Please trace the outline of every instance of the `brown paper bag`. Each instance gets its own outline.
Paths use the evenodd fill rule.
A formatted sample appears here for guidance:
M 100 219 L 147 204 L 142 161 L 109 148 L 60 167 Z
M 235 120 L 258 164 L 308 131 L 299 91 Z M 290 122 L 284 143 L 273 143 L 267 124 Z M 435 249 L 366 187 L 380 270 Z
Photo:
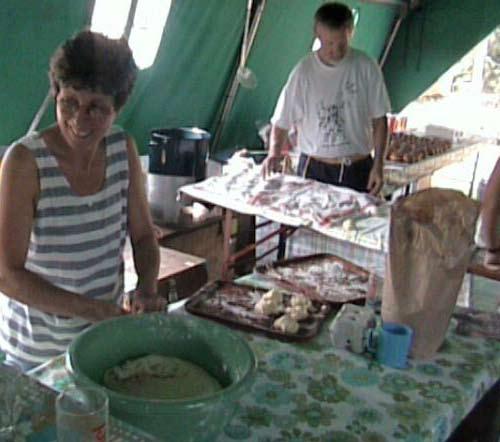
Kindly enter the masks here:
M 402 323 L 413 328 L 414 334 L 411 355 L 416 358 L 427 358 L 433 356 L 443 342 L 464 276 L 472 255 L 475 224 L 480 205 L 456 190 L 432 188 L 421 191 L 395 202 L 391 210 L 389 245 L 382 301 L 382 321 Z

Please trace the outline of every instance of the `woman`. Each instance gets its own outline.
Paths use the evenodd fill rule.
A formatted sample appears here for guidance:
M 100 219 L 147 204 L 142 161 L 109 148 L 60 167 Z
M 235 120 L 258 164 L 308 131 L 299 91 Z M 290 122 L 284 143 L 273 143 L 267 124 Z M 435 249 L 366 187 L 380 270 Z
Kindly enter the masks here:
M 127 234 L 130 235 L 138 281 L 132 306 L 133 313 L 161 309 L 164 303 L 157 295 L 156 283 L 159 265 L 159 254 L 143 186 L 141 168 L 135 144 L 131 137 L 112 125 L 132 90 L 137 70 L 130 50 L 125 40 L 111 40 L 100 34 L 84 31 L 61 46 L 51 59 L 49 76 L 55 101 L 56 124 L 40 133 L 20 139 L 10 147 L 3 160 L 0 180 L 0 292 L 0 347 L 6 354 L 6 362 L 25 371 L 65 351 L 71 340 L 91 323 L 126 313 L 116 304 L 123 290 L 123 250 Z

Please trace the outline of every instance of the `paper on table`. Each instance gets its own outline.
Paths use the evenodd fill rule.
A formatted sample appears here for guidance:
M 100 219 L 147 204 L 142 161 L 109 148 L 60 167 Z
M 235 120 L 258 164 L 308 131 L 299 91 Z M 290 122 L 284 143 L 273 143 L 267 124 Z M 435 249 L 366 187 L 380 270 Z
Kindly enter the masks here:
M 260 169 L 256 167 L 236 174 L 212 177 L 202 182 L 182 187 L 180 192 L 193 198 L 202 200 L 243 213 L 262 216 L 277 222 L 293 226 L 306 226 L 318 231 L 324 231 L 339 225 L 347 218 L 361 214 L 373 214 L 378 208 L 386 203 L 367 194 L 344 188 L 327 184 L 293 175 L 276 174 L 265 180 L 260 176 Z

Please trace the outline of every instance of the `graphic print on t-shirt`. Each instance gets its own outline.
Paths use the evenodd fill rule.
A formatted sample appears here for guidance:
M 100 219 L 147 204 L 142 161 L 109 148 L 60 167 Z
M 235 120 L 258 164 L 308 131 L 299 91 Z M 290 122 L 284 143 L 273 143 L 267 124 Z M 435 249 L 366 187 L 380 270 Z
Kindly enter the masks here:
M 344 112 L 345 102 L 341 100 L 337 102 L 327 105 L 322 101 L 317 109 L 318 117 L 318 126 L 320 138 L 320 143 L 321 147 L 338 147 L 342 145 L 348 144 L 345 133 L 345 121 Z

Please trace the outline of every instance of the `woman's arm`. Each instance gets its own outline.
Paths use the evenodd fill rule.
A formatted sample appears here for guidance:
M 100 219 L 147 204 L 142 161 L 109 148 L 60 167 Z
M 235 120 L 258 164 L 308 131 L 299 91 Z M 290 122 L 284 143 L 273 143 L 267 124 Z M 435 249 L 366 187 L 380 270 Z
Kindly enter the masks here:
M 55 287 L 38 275 L 25 269 L 25 264 L 35 213 L 39 192 L 39 179 L 35 160 L 29 150 L 24 145 L 16 145 L 8 150 L 2 161 L 0 176 L 0 290 L 6 295 L 20 302 L 47 313 L 70 317 L 77 316 L 90 321 L 96 321 L 122 314 L 121 310 L 115 305 L 95 300 Z
M 127 147 L 129 163 L 129 195 L 128 208 L 129 230 L 132 246 L 135 269 L 138 276 L 135 299 L 138 303 L 132 307 L 132 311 L 161 310 L 165 304 L 165 300 L 157 296 L 157 281 L 160 261 L 158 244 L 154 232 L 153 223 L 151 217 L 144 187 L 144 180 L 141 165 L 134 140 L 129 137 L 127 143 Z

